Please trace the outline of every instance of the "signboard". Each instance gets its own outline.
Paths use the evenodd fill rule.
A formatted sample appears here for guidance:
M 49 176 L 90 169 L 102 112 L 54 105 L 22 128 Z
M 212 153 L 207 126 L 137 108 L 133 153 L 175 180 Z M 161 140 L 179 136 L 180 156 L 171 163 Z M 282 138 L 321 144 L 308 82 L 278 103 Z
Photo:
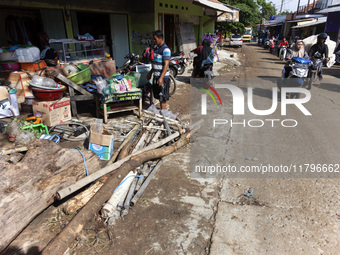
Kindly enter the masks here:
M 217 18 L 217 22 L 239 22 L 239 11 L 235 10 L 234 9 L 233 13 L 230 13 L 226 12 L 222 14 L 222 12 L 217 12 L 218 17 Z
M 143 91 L 139 90 L 137 91 L 133 91 L 121 93 L 114 93 L 107 95 L 102 95 L 101 100 L 104 103 L 120 102 L 125 101 L 133 100 L 137 100 L 141 98 L 142 92 Z

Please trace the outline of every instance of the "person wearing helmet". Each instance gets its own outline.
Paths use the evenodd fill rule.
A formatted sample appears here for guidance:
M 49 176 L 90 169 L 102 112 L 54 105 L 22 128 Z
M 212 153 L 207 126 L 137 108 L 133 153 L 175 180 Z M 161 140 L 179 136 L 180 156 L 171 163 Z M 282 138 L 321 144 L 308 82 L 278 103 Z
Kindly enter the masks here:
M 322 58 L 323 56 L 328 63 L 329 60 L 329 55 L 328 57 L 329 52 L 328 47 L 325 43 L 325 42 L 327 38 L 327 34 L 326 33 L 322 33 L 318 35 L 317 42 L 316 44 L 312 46 L 309 52 L 309 55 L 311 59 L 317 52 L 321 54 Z M 322 69 L 321 69 L 319 74 L 318 74 L 320 79 L 322 79 Z
M 295 36 L 294 39 L 293 43 L 289 46 L 293 49 L 294 49 L 297 41 L 301 39 L 300 38 L 299 36 Z

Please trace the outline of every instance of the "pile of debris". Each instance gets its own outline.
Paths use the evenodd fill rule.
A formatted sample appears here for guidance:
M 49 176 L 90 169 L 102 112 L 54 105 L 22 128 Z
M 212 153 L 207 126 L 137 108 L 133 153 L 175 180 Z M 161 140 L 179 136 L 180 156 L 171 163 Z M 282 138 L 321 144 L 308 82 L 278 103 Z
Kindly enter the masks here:
M 87 222 L 91 220 L 95 214 L 100 214 L 104 222 L 111 225 L 118 219 L 127 215 L 131 206 L 135 204 L 149 184 L 151 179 L 161 167 L 163 157 L 175 151 L 189 142 L 190 134 L 193 130 L 189 132 L 189 125 L 182 122 L 177 118 L 173 119 L 154 112 L 144 111 L 140 122 L 127 122 L 107 128 L 115 131 L 114 140 L 124 137 L 119 147 L 114 153 L 104 168 L 99 167 L 102 162 L 94 152 L 85 149 L 79 150 L 62 148 L 51 140 L 36 140 L 27 147 L 28 151 L 20 162 L 13 164 L 0 160 L 1 193 L 0 210 L 1 215 L 0 225 L 2 232 L 0 236 L 0 251 L 4 250 L 33 219 L 54 202 L 63 203 L 64 213 L 71 214 L 77 213 L 61 232 L 43 249 L 42 254 L 63 254 L 81 232 Z M 124 136 L 123 132 L 129 132 Z

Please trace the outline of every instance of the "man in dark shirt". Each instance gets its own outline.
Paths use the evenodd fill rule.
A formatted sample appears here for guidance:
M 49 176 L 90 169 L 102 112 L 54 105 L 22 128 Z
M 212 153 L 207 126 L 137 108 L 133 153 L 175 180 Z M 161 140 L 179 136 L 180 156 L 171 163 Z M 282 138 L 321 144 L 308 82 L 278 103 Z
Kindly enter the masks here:
M 319 52 L 321 55 L 321 57 L 325 57 L 325 61 L 329 62 L 329 56 L 328 47 L 325 43 L 325 42 L 327 38 L 327 34 L 326 33 L 322 33 L 318 35 L 317 44 L 316 44 L 312 46 L 309 52 L 309 57 L 312 58 L 314 57 L 315 53 Z M 320 79 L 322 79 L 322 66 L 319 74 L 318 74 Z
M 152 72 L 154 74 L 153 83 L 153 89 L 154 97 L 160 101 L 160 108 L 163 109 L 169 108 L 167 102 L 170 96 L 169 93 L 170 80 L 169 73 L 169 63 L 171 55 L 171 52 L 167 45 L 164 42 L 163 38 L 163 34 L 159 29 L 153 33 L 153 38 L 154 42 L 157 47 L 154 51 L 154 58 L 152 66 L 152 70 L 147 74 L 147 79 L 151 79 Z

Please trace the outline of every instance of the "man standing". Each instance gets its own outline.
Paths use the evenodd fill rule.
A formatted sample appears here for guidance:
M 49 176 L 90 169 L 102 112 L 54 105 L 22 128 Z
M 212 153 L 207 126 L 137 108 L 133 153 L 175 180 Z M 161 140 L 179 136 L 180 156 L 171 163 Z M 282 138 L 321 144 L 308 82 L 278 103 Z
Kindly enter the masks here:
M 167 45 L 164 42 L 163 38 L 163 34 L 159 29 L 153 33 L 153 41 L 157 47 L 154 51 L 154 58 L 153 62 L 152 69 L 147 75 L 147 79 L 151 79 L 152 72 L 154 73 L 153 84 L 153 91 L 154 97 L 160 101 L 160 108 L 163 109 L 169 108 L 167 102 L 169 99 L 169 88 L 170 84 L 169 71 L 169 63 L 171 55 L 171 52 Z

